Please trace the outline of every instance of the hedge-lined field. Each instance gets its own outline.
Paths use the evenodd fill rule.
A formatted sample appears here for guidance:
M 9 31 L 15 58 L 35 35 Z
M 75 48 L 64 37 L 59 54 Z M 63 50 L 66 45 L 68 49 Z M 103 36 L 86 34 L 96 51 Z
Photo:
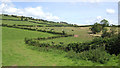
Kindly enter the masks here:
M 76 59 L 80 60 L 80 59 L 88 61 L 96 62 L 101 64 L 105 64 L 111 62 L 112 64 L 111 60 L 112 62 L 113 60 L 113 65 L 117 65 L 119 61 L 120 51 L 120 46 L 117 45 L 120 44 L 120 39 L 119 41 L 120 35 L 120 34 L 118 35 L 116 35 L 110 38 L 96 38 L 89 42 L 81 43 L 71 43 L 65 46 L 63 43 L 55 44 L 52 42 L 52 44 L 46 43 L 41 43 L 33 39 L 31 39 L 25 38 L 25 43 L 29 45 L 30 46 L 34 46 L 39 48 L 43 48 L 44 47 L 48 52 L 50 48 L 51 49 L 56 49 L 61 50 L 69 53 L 65 56 L 70 58 L 72 59 Z
M 120 34 L 119 37 L 117 35 L 113 35 L 110 37 L 106 37 L 104 38 L 100 37 L 96 38 L 90 35 L 92 33 L 90 30 L 90 26 L 88 27 L 75 27 L 77 26 L 71 27 L 72 25 L 64 23 L 60 23 L 44 20 L 40 19 L 36 19 L 29 17 L 25 17 L 24 16 L 24 20 L 20 20 L 22 19 L 22 17 L 13 15 L 4 15 L 2 19 L 2 40 L 3 60 L 3 66 L 112 66 L 116 66 L 118 65 L 118 61 L 120 54 L 120 47 L 118 46 L 120 43 L 119 44 Z M 25 19 L 26 19 L 29 18 L 29 21 Z M 101 34 L 101 33 L 102 32 L 98 33 Z M 68 26 L 69 26 L 69 27 L 65 27 Z M 109 28 L 109 30 L 108 33 L 110 30 Z
M 48 27 L 56 27 L 67 26 L 71 26 L 73 25 L 60 23 L 48 21 L 46 20 L 42 20 L 42 19 L 39 21 L 30 17 L 23 17 L 23 21 L 21 20 L 21 16 L 11 15 L 6 15 L 8 16 L 4 15 L 0 15 L 2 18 L 0 20 L 4 21 L 3 22 L 3 24 L 15 25 L 13 24 L 18 25 L 39 25 L 43 27 L 45 26 Z M 28 18 L 27 19 L 27 20 L 24 19 Z
M 46 42 L 51 44 L 51 42 L 55 42 L 53 43 L 58 44 L 61 42 L 65 43 L 63 44 L 68 44 L 72 42 L 83 42 L 90 41 L 95 37 L 90 36 L 89 31 L 90 31 L 89 28 L 91 27 L 38 27 L 38 29 L 45 30 L 52 30 L 56 32 L 62 32 L 62 30 L 66 31 L 64 32 L 68 34 L 72 34 L 75 36 L 71 37 L 66 37 L 65 39 L 65 37 L 48 40 L 47 40 L 43 41 L 45 40 L 39 42 L 43 43 L 47 43 Z M 33 28 L 34 28 L 34 27 L 33 26 Z
M 19 29 L 14 28 L 2 27 L 2 51 L 3 49 L 2 57 L 3 55 L 2 60 L 3 66 L 78 66 L 78 65 L 82 66 L 91 65 L 89 66 L 96 65 L 101 65 L 103 64 L 94 63 L 90 61 L 81 60 L 75 61 L 73 61 L 73 60 L 66 57 L 65 58 L 66 53 L 64 52 L 61 53 L 61 51 L 54 50 L 49 52 L 40 52 L 41 49 L 34 47 L 30 46 L 26 46 L 24 42 L 24 38 L 27 37 L 32 38 L 41 37 L 54 36 L 54 35 L 46 33 L 40 32 L 31 31 Z M 37 51 L 38 50 L 40 51 Z
M 46 66 L 52 65 L 50 66 L 54 65 L 52 66 L 57 65 L 74 65 L 74 62 L 71 62 L 73 61 L 66 58 L 63 57 L 65 56 L 57 55 L 57 56 L 54 54 L 41 52 L 29 49 L 27 48 L 30 48 L 26 46 L 24 42 L 24 38 L 27 37 L 32 38 L 41 37 L 45 37 L 56 36 L 51 34 L 40 32 L 38 32 L 26 30 L 18 29 L 14 28 L 2 27 L 2 48 L 3 52 L 2 50 L 3 54 L 2 52 L 3 60 L 2 58 L 3 62 L 3 66 L 11 66 L 15 65 L 26 66 L 41 66 L 39 65 L 43 66 L 48 65 Z M 60 63 L 63 62 L 65 63 Z M 72 63 L 67 63 L 70 62 Z M 58 58 L 60 59 L 57 59 Z
M 43 33 L 39 32 L 31 31 L 19 29 L 14 28 L 2 27 L 3 30 L 2 34 L 3 38 L 2 36 L 2 41 L 3 57 L 4 55 L 3 60 L 3 66 L 91 66 L 96 65 L 101 66 L 106 65 L 108 66 L 112 64 L 113 65 L 117 65 L 116 63 L 111 60 L 113 62 L 109 62 L 106 64 L 93 63 L 92 61 L 80 60 L 75 60 L 65 57 L 67 55 L 66 52 L 57 50 L 53 49 L 55 50 L 46 51 L 42 51 L 45 49 L 41 48 L 40 48 L 32 46 L 26 46 L 24 42 L 24 38 L 26 37 L 33 38 L 39 37 L 54 36 L 52 35 L 47 33 Z

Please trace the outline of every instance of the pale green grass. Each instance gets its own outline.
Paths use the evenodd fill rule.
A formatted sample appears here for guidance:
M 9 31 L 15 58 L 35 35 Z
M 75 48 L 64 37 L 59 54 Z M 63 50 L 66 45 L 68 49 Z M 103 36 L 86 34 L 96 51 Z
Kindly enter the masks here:
M 44 28 L 40 27 L 38 28 L 43 30 L 49 30 L 54 29 L 55 32 L 62 32 L 63 29 L 65 32 L 65 33 L 70 34 L 78 35 L 78 37 L 73 37 L 75 36 L 71 37 L 65 37 L 53 39 L 43 41 L 39 41 L 43 43 L 44 41 L 44 43 L 48 43 L 55 42 L 55 44 L 59 44 L 59 42 L 63 42 L 65 45 L 73 42 L 73 43 L 76 42 L 85 42 L 90 41 L 95 37 L 90 36 L 89 33 L 90 29 L 89 31 L 89 27 L 42 27 Z M 48 29 L 48 28 L 49 28 L 50 29 Z M 73 31 L 72 32 L 72 30 L 73 30 Z
M 26 21 L 18 21 L 6 20 L 2 20 L 2 22 L 3 24 L 14 25 L 14 24 L 19 25 L 42 25 L 44 24 L 39 24 Z

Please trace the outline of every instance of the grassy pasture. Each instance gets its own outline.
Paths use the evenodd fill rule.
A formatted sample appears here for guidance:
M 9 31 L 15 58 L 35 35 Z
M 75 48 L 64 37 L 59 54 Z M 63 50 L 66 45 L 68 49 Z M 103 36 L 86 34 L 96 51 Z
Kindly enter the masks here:
M 59 53 L 59 51 L 55 50 L 54 50 L 50 52 L 42 52 L 37 50 L 42 50 L 37 47 L 31 46 L 26 46 L 24 42 L 22 41 L 24 41 L 24 37 L 39 37 L 54 36 L 51 34 L 46 33 L 31 31 L 19 29 L 14 28 L 2 27 L 2 57 L 3 55 L 2 60 L 2 65 L 5 66 L 104 66 L 104 65 L 108 66 L 112 64 L 115 65 L 117 64 L 114 62 L 109 62 L 106 64 L 104 64 L 94 63 L 90 61 L 80 60 L 76 60 L 70 59 L 64 56 L 67 54 L 65 52 Z
M 3 19 L 2 22 L 3 22 L 3 24 L 9 24 L 9 25 L 14 25 L 15 23 L 16 25 L 41 25 L 41 26 L 54 26 L 57 25 L 59 26 L 62 25 L 62 26 L 67 26 L 67 24 L 61 24 L 61 23 L 50 23 L 50 22 L 44 22 L 44 21 L 36 21 L 36 20 L 31 20 L 31 19 L 28 19 L 28 21 L 21 21 L 21 18 L 20 17 L 5 16 L 1 15 L 2 18 L 0 18 L 0 19 Z M 38 23 L 32 23 L 32 22 L 29 22 L 30 21 L 38 22 Z M 25 19 L 25 18 L 24 18 Z M 4 19 L 5 19 L 5 20 Z M 8 19 L 8 20 L 7 20 Z
M 4 24 L 15 25 L 13 24 L 20 25 L 42 25 L 43 27 L 43 24 L 32 23 L 27 21 L 16 21 L 6 20 L 2 20 L 3 25 Z
M 45 30 L 49 30 L 48 31 L 52 29 L 55 29 L 52 31 L 58 32 L 62 32 L 62 30 L 66 31 L 64 32 L 68 34 L 72 34 L 77 35 L 77 37 L 73 36 L 74 37 L 69 37 L 63 38 L 65 37 L 61 38 L 54 39 L 42 41 L 39 41 L 43 43 L 44 41 L 44 43 L 47 42 L 48 43 L 55 42 L 55 44 L 59 44 L 57 43 L 62 42 L 65 44 L 68 44 L 72 42 L 84 42 L 89 41 L 93 39 L 93 37 L 89 35 L 89 30 L 90 32 L 89 27 L 39 27 L 39 29 Z
M 5 16 L 1 15 L 0 16 L 2 16 L 2 19 L 11 19 L 16 20 L 20 20 L 20 18 L 13 17 L 9 15 L 10 16 Z
M 110 65 L 116 66 L 117 64 L 117 60 L 115 60 L 115 61 L 111 59 L 110 61 L 105 64 L 94 63 L 90 61 L 80 60 L 75 60 L 65 57 L 66 56 L 66 52 L 62 52 L 58 50 L 52 50 L 49 52 L 40 52 L 41 48 L 36 47 L 32 46 L 27 46 L 24 42 L 24 38 L 26 37 L 31 38 L 44 37 L 57 36 L 54 34 L 55 35 L 51 34 L 42 32 L 32 31 L 20 29 L 6 27 L 2 27 L 2 58 L 2 62 L 3 66 L 112 66 Z M 38 29 L 46 30 L 50 30 L 53 29 L 53 31 L 58 32 L 62 32 L 63 29 L 67 34 L 73 34 L 78 36 L 76 37 L 67 37 L 47 40 L 41 41 L 39 42 L 52 43 L 50 42 L 55 42 L 55 44 L 62 42 L 64 43 L 64 45 L 68 44 L 72 42 L 84 42 L 92 40 L 94 37 L 93 38 L 90 34 L 89 36 L 90 31 L 89 28 L 91 27 L 38 27 Z M 42 25 L 25 21 L 16 21 L 2 20 L 2 23 L 7 24 L 14 25 L 12 24 L 25 25 Z M 18 18 L 5 16 L 3 19 L 11 19 L 18 20 Z M 49 23 L 45 22 L 48 24 L 51 24 Z M 58 23 L 55 24 L 59 25 Z M 46 25 L 47 24 L 42 24 L 44 25 Z M 52 26 L 54 24 L 53 22 Z M 44 21 L 43 23 L 45 23 Z M 35 28 L 34 26 L 33 28 Z
M 41 52 L 34 50 L 28 49 L 30 48 L 34 49 L 35 47 L 30 46 L 30 47 L 25 45 L 24 40 L 25 37 L 39 37 L 54 36 L 51 34 L 46 33 L 31 31 L 25 30 L 12 28 L 4 27 L 2 27 L 2 54 L 3 58 L 2 56 L 2 62 L 3 66 L 62 66 L 66 65 L 70 66 L 77 65 L 83 65 L 81 66 L 88 65 L 96 65 L 94 64 L 100 65 L 96 63 L 92 63 L 91 61 L 78 60 L 80 61 L 74 61 L 71 59 L 65 58 L 64 55 L 65 57 L 65 53 L 59 54 L 54 53 L 56 52 Z

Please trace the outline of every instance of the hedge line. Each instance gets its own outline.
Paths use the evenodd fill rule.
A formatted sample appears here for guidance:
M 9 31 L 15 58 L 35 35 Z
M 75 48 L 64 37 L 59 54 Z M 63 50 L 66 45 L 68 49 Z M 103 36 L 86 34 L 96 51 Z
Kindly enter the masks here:
M 69 36 L 73 36 L 74 35 L 69 35 L 65 33 L 61 32 L 49 31 L 39 29 L 35 29 L 23 27 L 18 26 L 14 25 L 12 25 L 2 24 L 2 26 L 7 27 L 17 28 L 22 29 L 35 31 L 45 32 L 48 33 L 61 35 Z M 31 26 L 31 25 L 30 24 L 30 26 Z
M 77 53 L 84 52 L 82 51 L 87 51 L 91 49 L 95 49 L 101 47 L 105 47 L 105 49 L 108 53 L 117 55 L 120 54 L 120 45 L 119 47 L 120 41 L 120 34 L 118 35 L 114 36 L 116 37 L 106 38 L 96 38 L 89 42 L 83 43 L 69 43 L 68 45 L 64 46 L 62 44 L 52 45 L 54 44 L 45 43 L 41 43 L 37 41 L 38 39 L 37 37 L 37 40 L 33 39 L 25 39 L 25 43 L 29 45 L 44 47 L 46 45 L 48 47 L 53 47 L 57 48 L 61 47 L 63 50 L 67 51 L 71 51 L 72 50 Z M 45 39 L 50 39 L 49 37 Z M 53 37 L 50 38 L 54 38 L 55 37 Z
M 61 24 L 57 25 L 52 25 L 50 24 L 37 22 L 33 21 L 30 21 L 28 22 L 40 24 L 45 24 L 46 26 L 44 27 L 60 27 L 64 26 L 65 27 L 71 27 L 74 26 L 69 24 L 65 25 L 61 25 L 63 24 L 59 25 Z M 6 20 L 17 21 L 21 21 L 21 20 L 9 19 L 0 19 L 1 20 Z M 43 27 L 45 26 L 40 25 L 36 25 L 39 27 Z M 26 26 L 30 26 L 28 25 L 23 25 Z
M 74 36 L 72 35 L 62 35 L 58 36 L 47 37 L 39 38 L 41 37 L 35 38 L 32 39 L 36 40 L 45 40 L 58 38 L 65 37 Z
M 43 38 L 39 38 L 33 39 L 25 38 L 25 43 L 29 45 L 41 47 L 45 47 L 54 48 L 60 49 L 59 48 L 65 51 L 71 51 L 72 50 L 77 53 L 80 52 L 78 53 L 89 50 L 90 49 L 94 49 L 100 46 L 95 46 L 97 47 L 93 46 L 87 44 L 92 44 L 90 43 L 70 43 L 66 46 L 64 46 L 64 44 L 59 43 L 61 44 L 55 44 L 57 45 L 53 44 L 55 45 L 48 43 L 41 43 L 37 40 L 44 40 L 57 38 L 62 37 L 68 37 L 66 36 L 57 36 L 59 37 L 55 36 L 57 37 L 51 37 Z

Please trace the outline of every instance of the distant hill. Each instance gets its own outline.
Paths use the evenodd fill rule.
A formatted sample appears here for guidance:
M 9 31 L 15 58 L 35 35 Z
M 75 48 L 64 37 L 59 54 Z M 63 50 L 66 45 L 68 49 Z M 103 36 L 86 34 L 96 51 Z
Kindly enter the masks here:
M 73 24 L 69 24 L 66 22 L 61 22 L 63 21 L 59 22 L 49 21 L 41 19 L 36 19 L 31 17 L 19 16 L 15 15 L 1 14 L 2 18 L 0 20 L 2 20 L 2 24 L 16 25 L 37 25 L 41 27 L 75 27 L 79 25 Z

